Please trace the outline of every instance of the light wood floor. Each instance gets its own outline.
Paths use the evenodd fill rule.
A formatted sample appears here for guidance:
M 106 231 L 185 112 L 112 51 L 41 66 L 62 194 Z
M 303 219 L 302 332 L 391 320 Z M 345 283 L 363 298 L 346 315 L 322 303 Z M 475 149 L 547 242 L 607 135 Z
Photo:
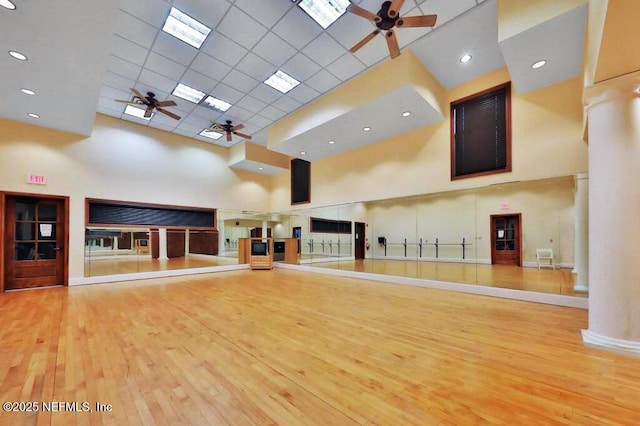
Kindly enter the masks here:
M 583 297 L 589 297 L 587 293 L 577 293 L 573 291 L 577 276 L 568 269 L 560 269 L 521 267 L 506 265 L 497 265 L 411 261 L 373 259 L 365 260 L 343 260 L 336 262 L 325 262 L 315 263 L 310 266 L 398 276 L 468 284 L 476 284 L 480 285 L 574 296 Z
M 285 270 L 241 271 L 143 281 L 27 291 L 0 294 L 0 401 L 71 401 L 112 404 L 111 413 L 0 413 L 0 425 L 54 424 L 173 425 L 453 425 L 478 424 L 537 425 L 640 425 L 640 360 L 583 346 L 579 331 L 587 327 L 587 312 L 583 310 Z

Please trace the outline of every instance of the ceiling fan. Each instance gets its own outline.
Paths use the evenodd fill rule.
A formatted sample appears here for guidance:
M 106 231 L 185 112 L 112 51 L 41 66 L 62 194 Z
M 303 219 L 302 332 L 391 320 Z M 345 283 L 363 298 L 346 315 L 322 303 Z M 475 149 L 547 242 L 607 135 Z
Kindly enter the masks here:
M 375 14 L 352 3 L 346 10 L 373 22 L 377 28 L 350 49 L 350 52 L 354 53 L 374 38 L 378 34 L 382 31 L 386 31 L 385 36 L 390 54 L 392 59 L 400 55 L 400 50 L 396 36 L 393 28 L 414 27 L 432 27 L 436 24 L 437 15 L 425 15 L 405 17 L 400 17 L 399 12 L 405 0 L 395 0 L 391 1 L 384 1 L 381 6 L 381 9 Z
M 170 100 L 166 101 L 159 101 L 155 98 L 155 94 L 152 92 L 147 92 L 147 96 L 145 96 L 140 92 L 134 88 L 130 89 L 134 96 L 133 96 L 132 100 L 115 100 L 118 102 L 126 103 L 131 105 L 142 106 L 146 106 L 144 117 L 146 118 L 151 117 L 154 110 L 155 110 L 177 120 L 181 120 L 181 117 L 163 108 L 166 107 L 178 105 L 174 101 Z
M 232 140 L 232 134 L 251 141 L 252 137 L 246 134 L 240 133 L 238 131 L 245 127 L 243 124 L 233 125 L 231 120 L 226 120 L 225 124 L 221 124 L 217 122 L 213 122 L 212 127 L 211 125 L 210 130 L 222 132 L 226 133 L 226 140 L 230 143 Z

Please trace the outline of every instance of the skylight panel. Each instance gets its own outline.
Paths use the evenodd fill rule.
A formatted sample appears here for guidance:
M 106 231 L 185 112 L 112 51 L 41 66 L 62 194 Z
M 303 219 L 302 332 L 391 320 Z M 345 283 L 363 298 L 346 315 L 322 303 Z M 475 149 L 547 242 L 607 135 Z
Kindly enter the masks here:
M 163 27 L 163 31 L 198 49 L 199 49 L 206 38 L 211 31 L 211 29 L 183 12 L 173 7 L 172 7 Z
M 350 3 L 348 0 L 303 0 L 297 5 L 302 9 L 324 29 L 325 29 L 345 13 L 346 9 Z
M 300 82 L 280 70 L 279 70 L 268 78 L 264 83 L 283 93 L 286 93 L 298 85 Z
M 202 105 L 206 107 L 212 108 L 223 112 L 227 111 L 232 105 L 220 99 L 216 98 L 212 96 L 208 96 L 203 102 Z
M 203 92 L 198 90 L 190 87 L 181 83 L 179 83 L 176 87 L 172 93 L 175 96 L 197 104 L 207 95 Z
M 220 139 L 223 135 L 222 133 L 209 129 L 205 129 L 198 135 L 216 140 Z
M 146 110 L 141 108 L 136 107 L 131 105 L 127 105 L 124 111 L 124 113 L 144 120 L 149 120 L 153 117 L 154 113 L 151 114 L 151 116 L 147 117 L 144 116 Z

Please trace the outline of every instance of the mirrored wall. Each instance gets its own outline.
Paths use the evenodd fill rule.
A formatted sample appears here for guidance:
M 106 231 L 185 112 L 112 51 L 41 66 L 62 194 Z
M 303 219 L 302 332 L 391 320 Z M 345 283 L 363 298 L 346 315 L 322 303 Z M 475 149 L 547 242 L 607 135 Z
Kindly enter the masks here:
M 281 215 L 282 235 L 300 235 L 302 246 L 301 263 L 313 266 L 450 282 L 517 289 L 583 297 L 587 294 L 573 292 L 576 276 L 572 273 L 574 254 L 574 181 L 572 176 L 537 181 L 508 183 L 479 188 L 418 196 L 303 210 Z M 351 233 L 327 232 L 313 228 L 318 219 L 339 223 L 346 222 L 352 225 Z M 537 249 L 552 249 L 553 261 L 545 260 L 538 266 Z
M 573 292 L 576 276 L 572 273 L 574 258 L 574 178 L 570 176 L 529 182 L 516 182 L 434 194 L 275 213 L 217 210 L 217 231 L 138 229 L 86 229 L 85 266 L 86 276 L 178 269 L 188 269 L 237 264 L 240 238 L 269 237 L 274 239 L 274 262 L 283 262 L 285 239 L 300 238 L 300 264 L 318 267 L 486 286 L 490 286 L 585 297 L 587 294 Z M 551 249 L 554 260 L 539 263 L 536 253 L 540 249 Z M 157 246 L 165 248 L 162 254 Z

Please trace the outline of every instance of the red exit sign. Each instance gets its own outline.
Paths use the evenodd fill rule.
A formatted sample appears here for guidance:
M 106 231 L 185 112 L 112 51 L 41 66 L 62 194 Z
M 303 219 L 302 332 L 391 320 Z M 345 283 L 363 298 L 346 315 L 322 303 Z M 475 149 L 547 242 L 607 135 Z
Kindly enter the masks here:
M 44 175 L 28 174 L 27 177 L 27 183 L 30 184 L 42 185 L 46 185 L 46 178 Z

